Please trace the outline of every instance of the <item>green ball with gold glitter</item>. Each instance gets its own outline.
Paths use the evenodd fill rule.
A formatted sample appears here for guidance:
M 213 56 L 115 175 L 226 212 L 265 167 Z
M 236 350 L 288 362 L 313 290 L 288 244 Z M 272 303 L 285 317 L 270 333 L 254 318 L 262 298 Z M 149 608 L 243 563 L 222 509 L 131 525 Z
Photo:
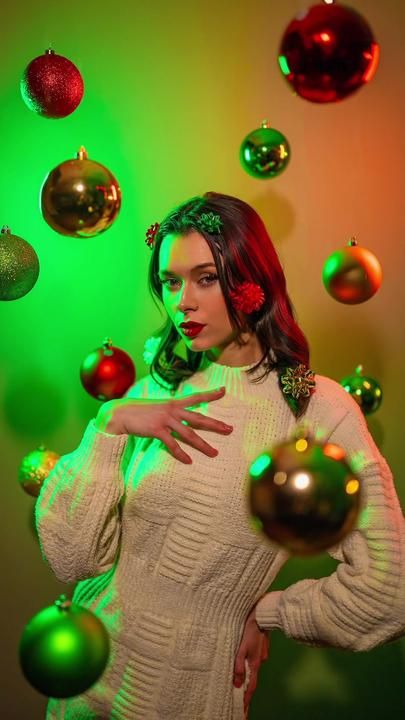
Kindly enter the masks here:
M 46 447 L 42 445 L 35 450 L 28 453 L 22 460 L 19 469 L 18 480 L 23 490 L 28 494 L 34 497 L 38 497 L 41 488 L 44 481 L 48 476 L 50 472 L 60 458 L 59 454 L 45 448 Z
M 0 235 L 0 300 L 9 301 L 21 298 L 31 291 L 37 281 L 39 274 L 39 259 L 33 247 L 21 237 L 11 234 L 9 226 L 3 226 Z

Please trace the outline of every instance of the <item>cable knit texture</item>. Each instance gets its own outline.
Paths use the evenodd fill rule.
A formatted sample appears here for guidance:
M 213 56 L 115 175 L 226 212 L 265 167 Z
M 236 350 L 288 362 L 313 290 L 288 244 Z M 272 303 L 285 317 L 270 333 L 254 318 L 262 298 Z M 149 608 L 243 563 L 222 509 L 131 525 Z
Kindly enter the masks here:
M 107 718 L 118 720 L 243 720 L 243 688 L 232 687 L 234 661 L 247 615 L 256 604 L 256 620 L 261 628 L 281 628 L 287 635 L 309 645 L 327 645 L 363 651 L 400 636 L 405 629 L 405 544 L 404 521 L 388 466 L 373 441 L 358 405 L 336 381 L 316 375 L 316 388 L 302 421 L 308 423 L 317 439 L 339 443 L 358 468 L 363 487 L 364 505 L 357 529 L 329 552 L 341 562 L 331 577 L 299 581 L 280 594 L 270 592 L 271 584 L 289 555 L 250 527 L 246 498 L 248 467 L 261 451 L 291 437 L 297 422 L 279 389 L 275 371 L 257 384 L 241 369 L 207 362 L 203 369 L 181 384 L 177 397 L 226 385 L 225 397 L 190 408 L 235 426 L 229 437 L 205 429 L 196 432 L 220 451 L 211 459 L 177 438 L 194 462 L 188 466 L 175 459 L 160 440 L 100 432 L 91 420 L 77 449 L 61 458 L 44 483 L 36 505 L 36 520 L 43 556 L 61 582 L 77 582 L 72 600 L 90 609 L 103 620 L 111 638 L 111 655 L 103 676 L 86 692 L 76 698 L 49 701 L 47 719 L 84 720 Z M 171 396 L 148 376 L 134 385 L 127 395 L 132 398 L 161 399 Z

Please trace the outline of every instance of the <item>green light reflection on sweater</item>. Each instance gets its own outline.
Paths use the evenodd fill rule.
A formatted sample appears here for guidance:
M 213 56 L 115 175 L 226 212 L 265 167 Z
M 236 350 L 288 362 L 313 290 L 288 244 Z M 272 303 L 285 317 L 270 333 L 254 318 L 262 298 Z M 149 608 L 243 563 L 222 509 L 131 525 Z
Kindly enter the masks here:
M 268 453 L 264 453 L 259 456 L 255 460 L 250 467 L 250 474 L 254 480 L 261 476 L 264 471 L 270 467 L 272 461 L 271 457 Z

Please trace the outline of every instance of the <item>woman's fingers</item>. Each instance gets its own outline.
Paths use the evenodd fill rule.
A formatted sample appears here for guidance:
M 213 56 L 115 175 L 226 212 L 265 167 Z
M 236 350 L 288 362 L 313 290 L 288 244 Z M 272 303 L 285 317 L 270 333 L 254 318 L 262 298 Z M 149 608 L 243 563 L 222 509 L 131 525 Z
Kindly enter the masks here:
M 185 420 L 188 424 L 197 429 L 206 429 L 228 434 L 233 431 L 233 427 L 221 421 L 203 415 L 195 411 L 189 411 L 184 409 L 178 411 L 177 415 L 181 420 Z
M 188 407 L 205 402 L 211 401 L 217 399 L 221 397 L 225 394 L 225 387 L 224 387 L 213 390 L 211 390 L 198 393 L 192 393 L 179 398 L 174 399 L 175 403 Z
M 268 659 L 268 658 L 269 638 L 267 634 L 268 633 L 263 633 L 262 653 L 262 660 L 264 661 Z
M 174 457 L 185 464 L 191 464 L 192 460 L 190 456 L 185 452 L 183 451 L 181 447 L 176 441 L 171 434 L 167 431 L 162 431 L 159 437 L 169 450 Z
M 257 681 L 259 668 L 260 664 L 256 661 L 250 661 L 249 663 L 248 684 L 244 694 L 244 708 L 245 712 L 247 711 L 252 698 L 257 686 Z
M 236 687 L 241 687 L 245 680 L 245 652 L 240 649 L 236 657 L 234 667 L 234 678 L 233 682 Z
M 215 457 L 219 452 L 200 437 L 191 428 L 174 419 L 170 419 L 170 427 L 177 432 L 180 437 L 198 450 L 210 457 Z

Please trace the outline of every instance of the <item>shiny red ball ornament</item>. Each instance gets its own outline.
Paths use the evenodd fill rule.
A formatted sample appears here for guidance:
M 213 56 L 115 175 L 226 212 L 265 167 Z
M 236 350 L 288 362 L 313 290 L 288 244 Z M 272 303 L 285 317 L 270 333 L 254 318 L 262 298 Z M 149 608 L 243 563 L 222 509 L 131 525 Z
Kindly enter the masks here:
M 55 53 L 52 49 L 48 49 L 44 54 L 31 61 L 25 70 L 21 79 L 20 88 L 23 99 L 29 109 L 46 118 L 62 118 L 71 114 L 78 106 L 82 99 L 84 91 L 84 84 L 79 69 L 68 59 Z
M 307 437 L 299 437 L 280 444 L 256 458 L 250 468 L 250 487 L 249 498 L 253 526 L 270 540 L 298 556 L 312 555 L 324 551 L 342 540 L 354 527 L 359 514 L 361 493 L 360 481 L 354 474 L 341 447 L 333 443 L 318 443 Z
M 347 246 L 331 254 L 325 262 L 322 275 L 325 288 L 334 299 L 345 304 L 360 304 L 371 298 L 380 288 L 382 280 L 382 269 L 377 257 L 370 251 L 363 247 L 358 246 L 357 241 L 352 237 Z
M 340 383 L 344 388 L 353 398 L 357 403 L 365 415 L 373 414 L 380 407 L 383 397 L 382 389 L 378 382 L 372 377 L 363 375 L 363 366 L 358 364 L 355 373 L 342 379 Z
M 122 350 L 112 345 L 112 341 L 107 338 L 103 341 L 102 347 L 93 351 L 86 357 L 81 366 L 80 373 L 81 382 L 86 391 L 95 398 L 104 401 L 122 397 L 134 382 L 136 374 L 134 365 L 129 355 Z
M 52 606 L 43 609 L 32 618 L 25 627 L 20 640 L 19 655 L 21 669 L 27 681 L 37 690 L 44 695 L 56 698 L 64 698 L 73 697 L 86 691 L 100 678 L 106 668 L 110 653 L 110 638 L 102 621 L 91 611 L 66 599 L 66 595 L 61 595 Z
M 300 12 L 288 26 L 282 38 L 278 58 L 281 71 L 291 86 L 300 97 L 315 103 L 326 103 L 340 101 L 353 93 L 373 78 L 378 64 L 379 56 L 379 46 L 366 20 L 356 11 L 346 5 L 320 3 Z

